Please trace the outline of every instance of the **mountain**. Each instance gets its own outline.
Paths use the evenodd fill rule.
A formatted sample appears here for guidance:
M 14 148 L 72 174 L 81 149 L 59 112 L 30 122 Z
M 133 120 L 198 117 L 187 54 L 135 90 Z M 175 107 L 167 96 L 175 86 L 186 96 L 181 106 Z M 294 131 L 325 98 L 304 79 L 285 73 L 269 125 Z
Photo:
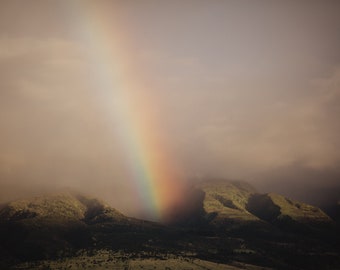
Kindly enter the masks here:
M 2 221 L 21 222 L 28 224 L 32 224 L 40 222 L 54 224 L 54 225 L 73 222 L 78 223 L 94 223 L 106 220 L 120 222 L 127 218 L 115 209 L 102 202 L 97 199 L 77 194 L 67 193 L 63 193 L 30 198 L 32 199 L 14 201 L 4 205 L 0 211 L 0 218 Z
M 0 269 L 64 269 L 68 268 L 85 269 L 135 269 L 150 268 L 163 269 L 167 268 L 175 269 L 336 269 L 340 266 L 339 251 L 339 235 L 333 220 L 318 208 L 301 202 L 293 201 L 281 195 L 272 193 L 260 194 L 248 183 L 239 181 L 212 180 L 199 183 L 190 189 L 179 214 L 172 213 L 172 218 L 177 221 L 164 224 L 127 217 L 115 209 L 98 199 L 73 192 L 67 192 L 42 196 L 14 201 L 0 206 Z
M 332 219 L 319 208 L 308 204 L 291 200 L 281 195 L 273 193 L 263 194 L 257 193 L 254 187 L 245 182 L 239 181 L 213 180 L 209 180 L 196 185 L 196 188 L 204 192 L 203 206 L 207 222 L 212 225 L 228 227 L 248 224 L 259 225 L 263 228 L 268 227 L 269 224 L 284 230 L 288 230 L 295 229 L 300 226 L 301 228 L 305 226 L 311 227 L 326 226 L 334 223 Z
M 248 220 L 258 220 L 258 218 L 247 211 L 246 207 L 249 199 L 251 195 L 255 192 L 254 188 L 248 184 L 244 182 L 231 181 L 229 182 L 221 180 L 220 181 L 209 181 L 198 184 L 196 187 L 204 192 L 205 196 L 203 202 L 204 211 L 206 212 L 207 216 L 213 217 L 214 221 L 224 219 L 241 220 L 239 221 Z
M 88 230 L 89 225 L 103 224 L 108 221 L 110 224 L 121 225 L 130 222 L 128 218 L 113 208 L 97 199 L 77 194 L 66 193 L 41 196 L 12 202 L 2 206 L 0 213 L 0 238 L 1 246 L 15 257 L 23 260 L 30 259 L 51 258 L 59 256 L 63 253 L 67 253 L 82 247 L 87 247 L 93 245 L 94 240 L 91 231 Z
M 273 193 L 269 193 L 267 194 L 254 194 L 250 197 L 247 205 L 247 209 L 255 215 L 264 220 L 269 222 L 274 223 L 281 220 L 288 219 L 300 223 L 312 224 L 327 223 L 332 222 L 332 219 L 319 208 L 308 204 L 291 200 L 281 195 Z

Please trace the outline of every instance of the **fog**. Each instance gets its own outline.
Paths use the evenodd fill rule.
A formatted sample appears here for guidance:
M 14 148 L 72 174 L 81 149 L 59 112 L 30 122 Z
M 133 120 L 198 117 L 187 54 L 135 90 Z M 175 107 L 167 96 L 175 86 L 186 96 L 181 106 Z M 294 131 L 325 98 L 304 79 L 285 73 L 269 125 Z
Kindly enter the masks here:
M 329 195 L 339 200 L 340 174 L 340 49 L 340 1 L 162 1 L 8 1 L 0 2 L 0 202 L 31 195 L 68 188 L 98 196 L 128 215 L 144 215 L 146 210 L 144 205 L 136 202 L 135 179 L 131 180 L 131 161 L 127 161 L 127 151 L 137 151 L 124 137 L 139 136 L 127 132 L 121 124 L 132 119 L 115 116 L 119 99 L 115 91 L 105 84 L 107 79 L 118 80 L 123 75 L 123 84 L 133 88 L 128 96 L 140 105 L 135 112 L 142 121 L 137 123 L 151 134 L 157 134 L 167 154 L 165 161 L 173 163 L 181 182 L 213 178 L 242 179 L 254 184 L 261 192 L 274 191 L 310 202 L 324 202 Z M 144 118 L 150 119 L 150 111 L 157 124 L 144 127 Z M 140 95 L 148 101 L 139 104 Z

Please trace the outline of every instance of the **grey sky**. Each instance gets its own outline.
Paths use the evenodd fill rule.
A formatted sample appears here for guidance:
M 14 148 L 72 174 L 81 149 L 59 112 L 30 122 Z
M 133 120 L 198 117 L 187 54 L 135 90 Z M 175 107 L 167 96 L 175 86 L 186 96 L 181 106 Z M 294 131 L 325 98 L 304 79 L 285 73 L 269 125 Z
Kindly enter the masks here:
M 99 194 L 128 213 L 138 212 L 123 193 L 134 196 L 125 178 L 128 176 L 119 139 L 115 133 L 114 122 L 110 117 L 110 106 L 104 102 L 105 98 L 93 79 L 96 67 L 91 57 L 93 49 L 84 38 L 89 14 L 93 11 L 101 14 L 109 36 L 118 31 L 121 36 L 111 36 L 121 41 L 130 59 L 129 66 L 153 87 L 147 90 L 159 112 L 167 144 L 173 151 L 184 175 L 188 178 L 210 176 L 238 178 L 260 181 L 267 173 L 297 166 L 307 171 L 334 172 L 330 180 L 320 178 L 320 185 L 339 185 L 340 155 L 339 149 L 340 125 L 340 1 L 108 1 L 88 2 L 84 1 L 1 1 L 0 6 L 0 185 L 2 200 L 17 196 L 23 192 L 65 187 L 87 190 Z M 305 173 L 299 178 L 302 184 L 308 182 L 309 174 Z M 285 181 L 275 173 L 272 180 Z M 111 190 L 118 190 L 112 198 Z

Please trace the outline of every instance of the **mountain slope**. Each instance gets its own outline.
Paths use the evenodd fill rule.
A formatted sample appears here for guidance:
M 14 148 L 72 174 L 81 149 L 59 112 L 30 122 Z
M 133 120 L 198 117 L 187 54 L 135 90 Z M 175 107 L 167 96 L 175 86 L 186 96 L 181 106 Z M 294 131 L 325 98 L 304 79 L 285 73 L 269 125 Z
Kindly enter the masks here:
M 129 222 L 127 217 L 105 204 L 96 199 L 77 194 L 65 193 L 37 197 L 25 200 L 20 200 L 8 203 L 1 208 L 0 213 L 0 244 L 3 249 L 7 250 L 17 258 L 25 260 L 26 259 L 51 258 L 60 256 L 60 252 L 69 253 L 76 249 L 83 247 L 88 247 L 94 245 L 94 240 L 90 225 L 109 223 L 115 225 L 121 225 Z
M 239 181 L 233 181 L 220 180 L 216 181 L 208 181 L 200 183 L 196 187 L 204 192 L 203 206 L 207 219 L 210 224 L 220 225 L 224 226 L 236 222 L 240 223 L 268 222 L 273 225 L 283 225 L 287 223 L 307 224 L 311 226 L 322 224 L 329 224 L 333 222 L 331 218 L 320 209 L 320 208 L 300 202 L 294 201 L 278 194 L 271 193 L 267 194 L 259 194 L 252 186 L 247 183 Z M 286 228 L 281 226 L 281 230 Z
M 57 194 L 12 202 L 2 206 L 0 210 L 0 269 L 38 269 L 36 260 L 44 260 L 42 264 L 46 269 L 57 262 L 65 262 L 66 257 L 71 262 L 82 254 L 77 267 L 91 259 L 98 268 L 89 269 L 102 269 L 103 258 L 91 257 L 98 252 L 110 252 L 116 255 L 108 257 L 105 262 L 116 260 L 116 264 L 127 266 L 126 259 L 132 260 L 182 258 L 186 261 L 202 259 L 212 262 L 228 264 L 232 262 L 255 265 L 260 269 L 267 267 L 278 269 L 337 269 L 340 264 L 338 253 L 339 248 L 337 233 L 327 228 L 327 234 L 322 230 L 313 230 L 311 234 L 301 234 L 301 230 L 286 229 L 287 221 L 296 223 L 309 225 L 315 221 L 328 223 L 330 219 L 317 208 L 290 200 L 277 194 L 258 194 L 248 183 L 232 181 L 209 181 L 198 185 L 187 197 L 190 202 L 183 214 L 194 215 L 188 222 L 182 225 L 178 223 L 167 226 L 157 223 L 126 217 L 113 208 L 94 198 L 72 193 Z M 27 262 L 27 268 L 20 267 Z M 19 268 L 9 268 L 16 265 Z
M 65 222 L 94 222 L 101 219 L 121 221 L 125 218 L 123 214 L 96 199 L 84 196 L 85 195 L 76 195 L 69 193 L 63 193 L 61 194 L 56 194 L 45 196 L 36 197 L 28 200 L 20 200 L 8 203 L 7 205 L 4 205 L 0 211 L 0 220 L 7 221 L 13 221 L 32 222 L 43 221 L 58 224 Z
M 332 222 L 331 218 L 324 213 L 320 208 L 303 203 L 291 200 L 281 195 L 273 193 L 266 194 L 254 194 L 250 197 L 247 205 L 247 209 L 255 215 L 264 220 L 271 222 L 287 218 L 297 222 L 304 223 L 317 223 Z
M 230 181 L 216 180 L 214 181 L 209 181 L 198 184 L 195 188 L 201 189 L 205 194 L 203 202 L 203 207 L 208 216 L 215 221 L 222 219 L 231 219 L 235 220 L 244 221 L 258 220 L 258 218 L 250 213 L 246 208 L 249 198 L 256 190 L 245 182 Z

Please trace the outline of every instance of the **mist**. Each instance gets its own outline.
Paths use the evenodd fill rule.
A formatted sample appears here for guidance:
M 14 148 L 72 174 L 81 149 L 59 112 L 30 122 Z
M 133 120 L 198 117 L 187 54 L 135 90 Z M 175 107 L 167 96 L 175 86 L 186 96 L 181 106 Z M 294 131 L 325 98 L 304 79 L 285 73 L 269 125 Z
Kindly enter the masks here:
M 131 84 L 144 84 L 140 91 L 155 114 L 159 123 L 157 133 L 171 153 L 171 160 L 179 170 L 182 183 L 212 178 L 239 179 L 247 181 L 262 191 L 276 191 L 295 198 L 320 203 L 330 196 L 339 199 L 340 175 L 340 120 L 340 31 L 340 1 L 292 1 L 276 2 L 262 0 L 252 1 L 172 1 L 161 3 L 157 1 L 95 1 L 97 3 L 60 1 L 1 1 L 0 8 L 0 202 L 36 194 L 69 188 L 100 197 L 125 214 L 138 216 L 145 215 L 145 207 L 134 202 L 136 194 L 119 129 L 121 128 L 112 116 L 116 108 L 109 101 L 115 95 L 103 90 L 101 82 L 102 66 L 98 66 L 96 55 L 101 48 L 87 43 L 93 38 L 84 38 L 84 34 L 91 25 L 83 12 L 100 14 L 107 38 L 115 40 L 124 53 L 117 55 L 125 65 L 116 65 L 131 75 Z M 136 112 L 143 117 L 143 109 Z

